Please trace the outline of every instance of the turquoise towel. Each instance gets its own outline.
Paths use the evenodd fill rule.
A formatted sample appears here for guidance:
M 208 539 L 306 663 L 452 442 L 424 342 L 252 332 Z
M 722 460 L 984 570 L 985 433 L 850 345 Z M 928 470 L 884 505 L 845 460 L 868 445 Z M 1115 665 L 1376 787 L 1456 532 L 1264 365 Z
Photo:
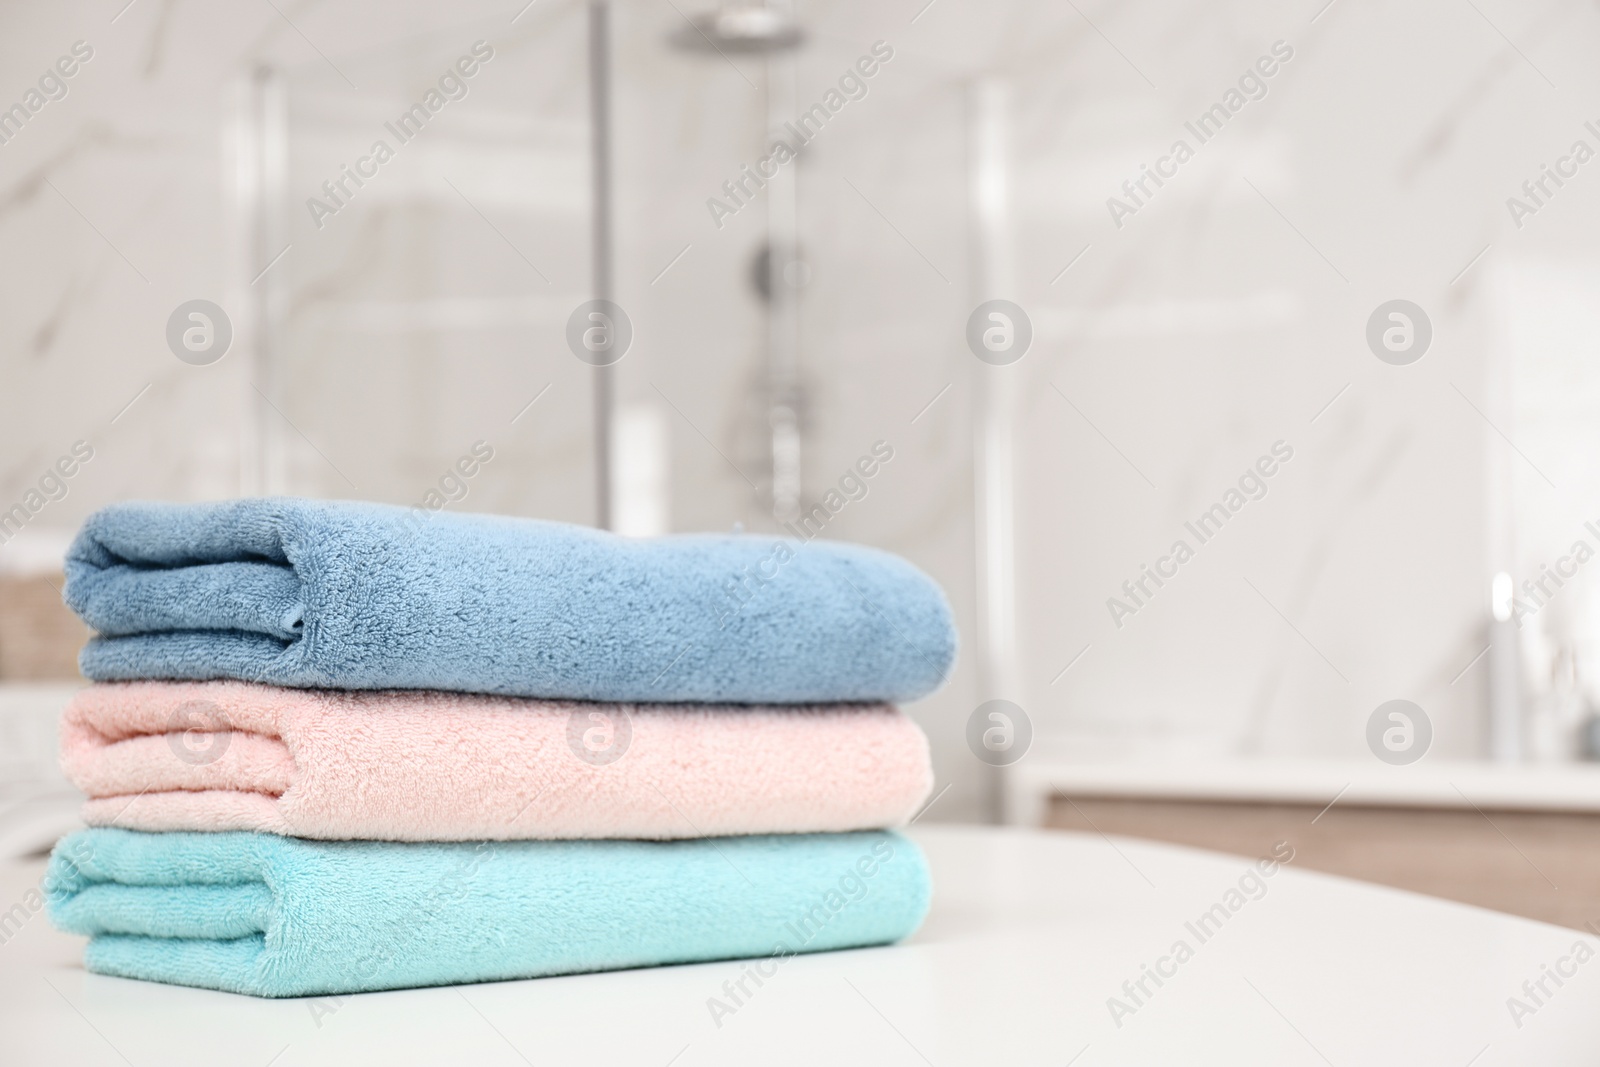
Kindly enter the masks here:
M 52 920 L 66 932 L 91 936 L 84 963 L 93 972 L 267 996 L 298 996 L 519 978 L 670 963 L 790 954 L 889 943 L 913 933 L 927 910 L 930 892 L 926 863 L 916 845 L 894 832 L 720 838 L 672 842 L 600 841 L 448 843 L 324 842 L 248 833 L 157 833 L 96 829 L 70 835 L 56 845 L 46 882 Z
M 687 535 L 637 540 L 568 524 L 343 502 L 253 498 L 211 505 L 119 504 L 90 516 L 67 556 L 65 600 L 99 634 L 80 655 L 81 670 L 93 680 L 234 678 L 293 687 L 439 689 L 558 699 L 613 701 L 764 703 L 908 701 L 928 694 L 945 681 L 957 644 L 950 610 L 939 587 L 912 565 L 888 553 L 849 544 L 793 541 L 774 535 Z

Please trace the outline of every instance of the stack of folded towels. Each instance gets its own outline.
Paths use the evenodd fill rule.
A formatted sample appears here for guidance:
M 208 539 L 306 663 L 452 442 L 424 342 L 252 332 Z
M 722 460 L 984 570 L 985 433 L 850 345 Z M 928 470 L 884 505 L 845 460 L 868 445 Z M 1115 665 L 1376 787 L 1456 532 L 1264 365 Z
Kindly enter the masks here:
M 86 967 L 102 973 L 270 996 L 330 994 L 889 944 L 912 933 L 926 912 L 931 889 L 921 852 L 890 828 L 911 818 L 932 787 L 927 739 L 892 703 L 927 695 L 945 679 L 956 650 L 950 610 L 939 588 L 910 564 L 874 549 L 737 534 L 633 540 L 557 523 L 338 502 L 274 499 L 199 505 L 122 504 L 91 516 L 68 554 L 66 600 L 97 633 L 80 658 L 90 680 L 62 719 L 63 766 L 87 796 L 84 830 L 59 842 L 47 877 L 52 918 L 61 929 L 88 936 Z

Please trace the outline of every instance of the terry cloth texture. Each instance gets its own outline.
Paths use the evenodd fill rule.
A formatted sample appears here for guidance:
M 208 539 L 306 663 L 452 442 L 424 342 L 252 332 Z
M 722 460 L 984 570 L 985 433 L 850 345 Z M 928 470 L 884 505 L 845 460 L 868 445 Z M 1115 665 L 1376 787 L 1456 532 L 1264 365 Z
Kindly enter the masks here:
M 84 962 L 92 972 L 267 996 L 333 994 L 847 948 L 894 942 L 914 932 L 928 908 L 929 886 L 925 861 L 914 843 L 892 832 L 748 837 L 661 843 L 622 841 L 452 843 L 322 842 L 251 833 L 147 833 L 96 828 L 63 838 L 53 853 L 46 884 L 51 919 L 64 931 L 91 937 Z
M 61 721 L 62 765 L 69 779 L 91 797 L 83 810 L 86 823 L 144 830 L 255 830 L 306 838 L 408 841 L 601 838 L 671 839 L 717 835 L 849 831 L 901 824 L 924 802 L 933 784 L 928 744 L 919 726 L 893 707 L 882 705 L 783 707 L 590 704 L 410 691 L 361 692 L 283 689 L 238 682 L 138 682 L 96 684 L 76 693 Z
M 858 546 L 753 535 L 684 535 L 638 540 L 562 523 L 355 503 L 279 498 L 185 505 L 138 503 L 116 504 L 89 517 L 67 556 L 65 600 L 98 633 L 79 657 L 82 671 L 93 680 L 232 678 L 297 687 L 432 689 L 599 701 L 778 703 L 909 701 L 937 689 L 952 665 L 956 642 L 950 609 L 939 587 L 914 566 L 891 554 Z

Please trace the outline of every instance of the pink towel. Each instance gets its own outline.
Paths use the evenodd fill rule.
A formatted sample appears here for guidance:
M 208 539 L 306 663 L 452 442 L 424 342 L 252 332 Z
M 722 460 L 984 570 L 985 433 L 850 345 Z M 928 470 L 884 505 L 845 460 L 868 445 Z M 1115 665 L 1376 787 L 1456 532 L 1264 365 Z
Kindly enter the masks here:
M 927 738 L 900 710 L 884 705 L 774 707 L 599 704 L 537 701 L 437 692 L 352 692 L 277 688 L 230 681 L 101 683 L 79 691 L 62 717 L 62 768 L 87 795 L 85 822 L 144 830 L 249 830 L 320 839 L 447 840 L 599 838 L 667 839 L 741 834 L 835 832 L 897 825 L 908 819 L 932 788 Z

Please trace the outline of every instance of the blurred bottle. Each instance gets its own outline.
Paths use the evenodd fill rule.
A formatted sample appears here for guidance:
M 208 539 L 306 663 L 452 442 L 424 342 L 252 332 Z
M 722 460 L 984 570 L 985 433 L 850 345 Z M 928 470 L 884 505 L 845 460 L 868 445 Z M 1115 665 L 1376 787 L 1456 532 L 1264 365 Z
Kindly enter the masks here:
M 1534 700 L 1530 709 L 1528 734 L 1530 758 L 1536 762 L 1565 762 L 1587 757 L 1595 709 L 1585 693 L 1579 675 L 1576 653 L 1569 643 L 1556 646 L 1550 662 L 1548 686 Z

